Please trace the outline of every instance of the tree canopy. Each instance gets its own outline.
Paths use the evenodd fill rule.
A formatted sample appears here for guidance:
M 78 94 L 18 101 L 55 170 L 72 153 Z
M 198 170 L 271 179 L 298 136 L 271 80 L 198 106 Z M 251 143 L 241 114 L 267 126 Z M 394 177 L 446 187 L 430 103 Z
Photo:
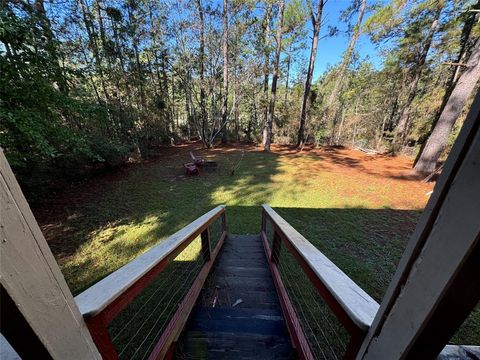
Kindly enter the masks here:
M 40 0 L 2 0 L 0 11 L 0 143 L 26 191 L 33 193 L 59 179 L 73 180 L 99 167 L 115 166 L 131 159 L 148 156 L 159 146 L 189 140 L 201 140 L 206 147 L 215 146 L 221 140 L 263 143 L 268 151 L 270 143 L 361 146 L 395 154 L 402 152 L 414 155 L 421 151 L 438 123 L 452 93 L 461 95 L 465 109 L 473 90 L 455 92 L 464 72 L 480 65 L 471 59 L 480 35 L 478 18 L 480 1 L 391 0 L 380 4 L 369 0 L 352 0 L 335 22 L 339 26 L 327 27 L 322 22 L 331 15 L 328 1 L 319 0 L 253 1 L 249 0 L 197 1 L 109 0 L 67 0 L 60 2 Z M 314 78 L 313 65 L 323 54 L 317 49 L 324 39 L 333 36 L 347 36 L 343 56 L 318 78 Z M 448 118 L 449 132 L 432 141 L 440 144 L 426 159 L 429 171 L 447 151 L 461 123 L 462 115 Z M 382 53 L 380 65 L 373 62 L 357 43 L 358 38 L 369 38 Z

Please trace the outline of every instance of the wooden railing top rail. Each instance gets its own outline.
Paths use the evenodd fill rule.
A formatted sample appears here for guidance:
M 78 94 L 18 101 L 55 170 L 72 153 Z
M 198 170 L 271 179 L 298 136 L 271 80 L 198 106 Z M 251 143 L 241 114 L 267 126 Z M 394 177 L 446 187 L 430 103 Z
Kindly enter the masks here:
M 268 205 L 263 205 L 263 209 L 282 235 L 297 251 L 302 258 L 328 290 L 352 321 L 362 330 L 366 330 L 370 327 L 379 308 L 379 304 L 372 298 L 332 262 L 307 240 L 285 220 Z
M 225 211 L 225 206 L 221 205 L 208 212 L 180 230 L 145 253 L 128 263 L 75 297 L 75 300 L 81 312 L 84 317 L 91 317 L 97 315 L 116 299 L 125 291 L 133 285 L 154 267 L 173 253 L 186 242 L 197 236 Z

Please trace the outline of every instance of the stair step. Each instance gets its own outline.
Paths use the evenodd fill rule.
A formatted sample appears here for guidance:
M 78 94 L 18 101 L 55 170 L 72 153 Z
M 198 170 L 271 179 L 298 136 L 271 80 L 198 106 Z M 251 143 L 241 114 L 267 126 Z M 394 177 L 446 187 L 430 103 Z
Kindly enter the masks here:
M 225 244 L 227 246 L 232 246 L 240 248 L 243 247 L 256 247 L 263 248 L 262 243 L 260 236 L 245 236 L 247 237 L 239 236 L 232 236 L 227 239 L 227 240 Z
M 234 251 L 242 253 L 259 253 L 263 252 L 264 254 L 264 250 L 261 244 L 247 244 L 241 245 L 239 244 L 235 245 L 229 244 L 225 244 L 224 246 L 225 250 L 228 254 L 229 251 Z
M 266 259 L 265 254 L 263 248 L 253 248 L 253 247 L 238 249 L 231 247 L 225 247 L 222 252 L 222 257 L 233 258 L 243 258 L 262 259 Z
M 228 319 L 232 318 L 239 319 L 253 318 L 264 319 L 269 319 L 275 321 L 279 320 L 283 321 L 282 312 L 278 309 L 267 309 L 251 308 L 245 309 L 226 307 L 204 307 L 196 306 L 193 310 L 191 316 L 197 319 Z
M 274 315 L 262 309 L 248 309 L 251 311 L 245 311 L 244 309 L 230 308 L 214 308 L 198 307 L 192 315 L 190 322 L 189 330 L 212 333 L 224 332 L 222 333 L 240 333 L 266 335 L 283 336 L 287 335 L 283 319 L 278 312 Z
M 261 240 L 261 238 L 259 234 L 248 234 L 244 235 L 236 234 L 230 234 L 228 238 L 230 239 L 228 240 L 239 242 L 246 242 L 250 241 L 252 242 Z
M 225 266 L 221 267 L 216 267 L 215 275 L 225 276 L 242 277 L 256 277 L 256 278 L 265 276 L 271 279 L 270 271 L 268 267 L 251 267 L 229 266 Z
M 213 293 L 209 293 L 207 306 L 211 306 L 213 302 L 214 297 L 218 298 L 216 302 L 219 306 L 230 307 L 238 300 L 243 300 L 235 307 L 242 308 L 261 308 L 274 309 L 279 307 L 279 303 L 276 294 L 272 291 L 251 290 L 231 289 L 218 289 Z
M 261 259 L 255 259 L 241 258 L 233 259 L 235 258 L 222 257 L 222 258 L 218 260 L 217 268 L 218 267 L 229 266 L 236 267 L 253 268 L 257 268 L 268 267 L 268 264 L 265 258 Z
M 226 333 L 209 333 L 194 331 L 189 331 L 186 335 L 182 344 L 183 349 L 178 349 L 180 354 L 183 352 L 187 353 L 189 359 L 273 359 L 283 360 L 295 358 L 295 353 L 288 339 L 281 336 L 244 334 L 236 332 Z
M 273 283 L 269 281 L 264 281 L 267 279 L 264 277 L 260 277 L 256 278 L 252 277 L 239 277 L 227 276 L 223 277 L 219 276 L 214 279 L 214 285 L 219 287 L 221 289 L 237 289 L 242 290 L 265 291 L 270 291 L 274 292 L 275 288 Z
M 190 316 L 185 331 L 179 340 L 176 355 L 178 359 L 278 359 L 283 360 L 296 358 L 281 311 L 278 298 L 259 234 L 245 236 L 229 235 L 206 282 L 195 308 Z M 243 301 L 234 307 L 233 306 L 239 299 Z

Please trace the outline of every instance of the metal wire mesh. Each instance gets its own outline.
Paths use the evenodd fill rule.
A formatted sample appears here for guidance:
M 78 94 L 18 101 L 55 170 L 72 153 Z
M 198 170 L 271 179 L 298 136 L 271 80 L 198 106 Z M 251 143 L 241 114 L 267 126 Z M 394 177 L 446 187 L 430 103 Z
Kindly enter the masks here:
M 301 267 L 283 243 L 279 252 L 277 265 L 283 282 L 309 344 L 310 348 L 316 359 L 341 359 L 346 349 L 349 339 L 349 335 L 325 302 L 321 297 Z
M 145 359 L 149 356 L 187 292 L 204 264 L 204 255 L 201 249 L 201 240 L 200 235 L 188 245 L 127 307 L 119 313 L 109 326 L 108 330 L 115 347 L 121 359 Z

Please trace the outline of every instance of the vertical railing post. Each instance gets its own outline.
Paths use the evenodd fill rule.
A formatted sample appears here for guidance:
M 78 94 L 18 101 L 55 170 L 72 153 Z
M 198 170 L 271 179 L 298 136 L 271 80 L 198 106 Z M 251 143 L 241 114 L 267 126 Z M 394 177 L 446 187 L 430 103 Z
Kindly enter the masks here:
M 272 244 L 271 261 L 277 265 L 280 259 L 280 254 L 281 242 L 282 240 L 276 228 L 274 228 L 274 232 Z
M 221 216 L 222 226 L 222 232 L 227 232 L 227 225 L 226 216 L 226 212 L 224 211 Z
M 366 335 L 366 332 L 363 331 L 359 329 L 356 331 L 350 334 L 350 340 L 348 344 L 344 354 L 343 357 L 344 360 L 348 360 L 355 359 L 355 358 Z
M 264 209 L 262 209 L 261 227 L 261 233 L 265 233 L 266 235 L 266 213 Z
M 205 263 L 206 262 L 210 261 L 211 257 L 211 253 L 210 234 L 210 227 L 207 227 L 201 234 L 201 249 L 204 259 Z
M 108 331 L 106 322 L 100 316 L 90 318 L 86 319 L 86 323 L 92 337 L 96 345 L 99 352 L 104 360 L 118 360 L 119 357 L 109 334 Z

